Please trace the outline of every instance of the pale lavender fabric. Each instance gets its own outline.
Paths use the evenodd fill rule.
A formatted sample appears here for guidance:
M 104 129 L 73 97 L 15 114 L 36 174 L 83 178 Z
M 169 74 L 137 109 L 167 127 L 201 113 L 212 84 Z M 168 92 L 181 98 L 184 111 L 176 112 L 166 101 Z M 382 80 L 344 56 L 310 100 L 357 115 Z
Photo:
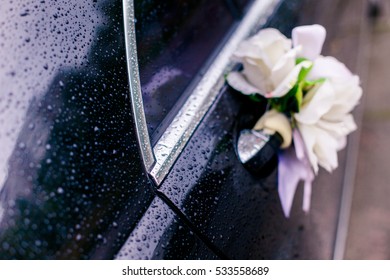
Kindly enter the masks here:
M 294 144 L 285 150 L 281 150 L 279 154 L 278 179 L 278 190 L 281 203 L 285 216 L 289 218 L 294 196 L 299 182 L 300 180 L 304 181 L 304 188 L 303 209 L 306 213 L 309 209 L 310 205 L 312 182 L 314 179 L 314 174 L 312 170 L 305 151 L 305 147 L 301 136 L 298 130 L 294 128 L 293 135 Z

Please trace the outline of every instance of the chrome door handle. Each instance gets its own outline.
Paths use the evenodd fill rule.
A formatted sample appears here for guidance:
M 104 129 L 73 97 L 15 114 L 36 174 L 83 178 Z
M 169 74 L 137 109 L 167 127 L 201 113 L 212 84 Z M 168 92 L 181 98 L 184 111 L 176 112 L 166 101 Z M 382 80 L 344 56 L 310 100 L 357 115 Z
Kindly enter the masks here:
M 250 171 L 254 175 L 261 177 L 266 177 L 276 168 L 278 163 L 277 152 L 282 144 L 283 139 L 277 132 L 272 135 L 266 133 L 262 130 L 245 129 L 240 132 L 237 145 L 237 153 L 240 160 L 244 167 Z

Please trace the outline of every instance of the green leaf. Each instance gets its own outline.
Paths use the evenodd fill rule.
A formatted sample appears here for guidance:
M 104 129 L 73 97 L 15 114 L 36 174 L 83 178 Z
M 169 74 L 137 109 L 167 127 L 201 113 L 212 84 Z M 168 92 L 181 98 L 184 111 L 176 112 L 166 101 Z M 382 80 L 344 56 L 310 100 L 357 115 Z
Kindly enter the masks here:
M 323 83 L 326 81 L 326 78 L 320 78 L 312 81 L 306 80 L 305 79 L 303 86 L 302 84 L 302 89 L 304 93 L 304 95 L 314 87 Z
M 298 76 L 298 83 L 302 81 L 304 81 L 304 80 L 313 67 L 313 63 L 309 61 L 307 61 L 310 66 L 308 67 L 302 67 L 302 68 Z
M 262 102 L 263 100 L 263 99 L 260 95 L 256 94 L 253 94 L 249 95 L 249 97 L 252 101 L 257 102 Z
M 269 100 L 270 104 L 272 108 L 280 112 L 284 113 L 288 116 L 292 114 L 292 113 L 296 113 L 300 111 L 302 105 L 304 92 L 303 91 L 304 81 L 302 81 L 294 86 L 285 96 L 278 98 L 273 98 Z
M 302 62 L 307 61 L 309 60 L 303 57 L 298 57 L 300 58 L 296 58 L 296 65 L 297 65 Z
M 320 78 L 312 81 L 308 80 L 303 81 L 305 82 L 304 87 L 304 88 L 308 87 L 312 87 L 318 84 L 321 84 L 325 82 L 326 80 L 326 78 Z
M 299 112 L 301 108 L 303 100 L 303 91 L 304 81 L 302 81 L 299 85 L 297 91 L 295 95 L 296 100 L 297 108 L 296 112 Z

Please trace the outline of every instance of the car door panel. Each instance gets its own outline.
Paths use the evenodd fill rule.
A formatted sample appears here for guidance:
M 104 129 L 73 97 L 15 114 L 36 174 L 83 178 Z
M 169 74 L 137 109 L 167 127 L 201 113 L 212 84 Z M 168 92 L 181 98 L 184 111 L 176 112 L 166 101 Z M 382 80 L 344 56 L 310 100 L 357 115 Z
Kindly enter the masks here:
M 143 148 L 146 142 L 156 143 L 158 139 L 148 139 L 147 133 L 140 138 L 136 113 L 145 109 L 132 98 L 132 86 L 138 82 L 131 74 L 131 62 L 137 61 L 128 53 L 126 16 L 123 17 L 123 1 L 116 0 L 94 1 L 61 1 L 48 3 L 33 0 L 31 9 L 26 9 L 21 2 L 4 4 L 8 9 L 0 10 L 4 35 L 0 33 L 1 79 L 0 120 L 2 127 L 0 134 L 2 172 L 0 178 L 0 258 L 7 259 L 111 259 L 153 259 L 284 258 L 318 258 L 329 245 L 329 238 L 318 250 L 314 248 L 316 240 L 324 240 L 322 229 L 336 219 L 334 213 L 328 215 L 330 223 L 318 226 L 300 210 L 300 188 L 289 220 L 283 216 L 277 192 L 277 169 L 267 176 L 249 173 L 238 160 L 236 150 L 237 138 L 241 129 L 250 128 L 265 111 L 266 102 L 253 103 L 224 85 L 211 106 L 160 186 L 155 183 L 149 169 L 153 164 L 150 156 L 150 167 L 145 163 Z M 288 33 L 295 21 L 300 1 L 284 1 L 266 25 L 277 27 Z M 182 103 L 178 102 L 173 111 L 180 111 Z M 164 130 L 165 126 L 155 124 L 152 128 Z M 229 6 L 235 1 L 220 1 Z M 238 1 L 241 8 L 247 1 Z
M 247 102 L 240 103 L 237 93 L 224 92 L 204 120 L 188 144 L 169 175 L 159 189 L 166 194 L 211 241 L 231 258 L 249 258 L 251 253 L 253 258 L 275 258 L 278 253 L 286 250 L 277 250 L 285 237 L 280 235 L 284 219 L 277 194 L 276 169 L 270 176 L 262 179 L 249 173 L 237 159 L 234 140 L 239 128 L 237 122 L 239 113 L 248 108 Z M 257 250 L 248 250 L 254 246 L 254 241 L 260 237 L 262 238 Z
M 203 120 L 159 188 L 188 218 L 210 241 L 230 258 L 246 259 L 250 258 L 257 259 L 330 258 L 332 255 L 324 255 L 324 251 L 331 252 L 332 241 L 327 243 L 325 251 L 323 246 L 315 247 L 315 240 L 321 240 L 324 236 L 319 227 L 309 216 L 305 216 L 301 208 L 302 189 L 298 190 L 291 217 L 287 219 L 283 214 L 277 192 L 277 168 L 268 176 L 253 174 L 246 170 L 237 158 L 236 148 L 239 131 L 245 128 L 251 128 L 265 110 L 265 101 L 255 104 L 248 99 L 225 87 L 221 91 L 216 101 Z M 300 1 L 284 1 L 265 26 L 275 26 L 287 34 L 298 20 L 297 14 L 300 6 Z M 326 223 L 328 240 L 334 240 L 334 227 L 337 222 L 337 216 L 328 217 Z M 335 199 L 335 210 L 339 202 Z M 338 188 L 335 193 L 341 193 Z
M 116 256 L 116 259 L 122 260 L 125 259 L 214 259 L 220 259 L 213 251 L 204 244 L 203 240 L 199 238 L 183 220 L 160 198 L 156 197 L 152 202 L 150 206 L 138 223 Z

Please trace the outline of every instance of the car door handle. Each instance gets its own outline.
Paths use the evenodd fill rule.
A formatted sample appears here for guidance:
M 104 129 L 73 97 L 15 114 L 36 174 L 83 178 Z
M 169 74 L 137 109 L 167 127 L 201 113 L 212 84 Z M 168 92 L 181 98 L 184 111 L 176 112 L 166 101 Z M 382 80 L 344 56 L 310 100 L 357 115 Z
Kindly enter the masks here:
M 283 143 L 283 139 L 280 134 L 276 132 L 271 135 L 266 133 L 262 130 L 245 129 L 240 132 L 237 144 L 237 153 L 240 160 L 244 167 L 254 175 L 260 177 L 266 177 L 274 171 L 277 166 L 278 162 L 277 152 Z

